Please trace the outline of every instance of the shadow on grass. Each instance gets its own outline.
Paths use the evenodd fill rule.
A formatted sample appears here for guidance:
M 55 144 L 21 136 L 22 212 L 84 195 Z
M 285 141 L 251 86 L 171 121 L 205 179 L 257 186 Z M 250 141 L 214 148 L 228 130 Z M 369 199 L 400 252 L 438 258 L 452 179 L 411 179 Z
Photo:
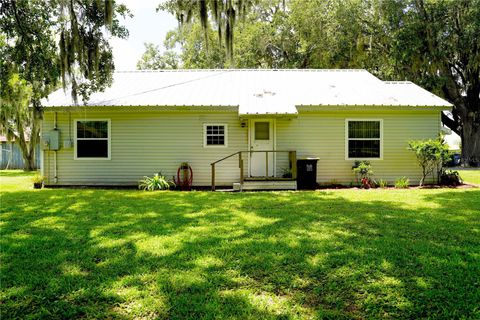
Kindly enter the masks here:
M 327 318 L 465 318 L 478 316 L 480 299 L 478 276 L 480 272 L 479 227 L 480 190 L 456 191 L 417 191 L 419 205 L 410 205 L 391 196 L 387 199 L 372 201 L 355 200 L 354 192 L 245 193 L 241 194 L 197 192 L 185 193 L 168 192 L 152 194 L 134 191 L 102 190 L 62 190 L 35 192 L 9 192 L 2 195 L 1 279 L 2 315 L 6 318 L 44 317 L 63 318 L 83 317 L 92 318 L 296 318 L 300 317 Z

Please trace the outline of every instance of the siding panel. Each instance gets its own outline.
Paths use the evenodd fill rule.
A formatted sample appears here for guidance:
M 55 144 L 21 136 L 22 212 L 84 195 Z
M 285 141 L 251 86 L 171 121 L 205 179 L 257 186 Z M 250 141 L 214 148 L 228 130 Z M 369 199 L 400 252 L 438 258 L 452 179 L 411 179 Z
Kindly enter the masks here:
M 160 171 L 168 177 L 174 176 L 180 163 L 186 161 L 190 163 L 194 172 L 194 186 L 209 186 L 211 181 L 210 170 L 210 163 L 240 150 L 248 150 L 248 128 L 241 127 L 237 111 L 221 112 L 171 112 L 137 111 L 129 112 L 107 109 L 101 111 L 65 112 L 57 112 L 57 121 L 60 132 L 62 146 L 64 140 L 73 139 L 73 119 L 105 118 L 111 120 L 111 160 L 74 160 L 73 149 L 62 149 L 57 152 L 57 172 L 58 184 L 126 184 L 135 185 L 142 176 L 149 175 Z M 339 111 L 318 113 L 302 112 L 295 120 L 278 119 L 276 123 L 276 150 L 296 150 L 299 157 L 310 156 L 320 157 L 317 180 L 321 183 L 337 182 L 347 184 L 355 180 L 351 167 L 354 161 L 345 159 L 345 118 L 368 118 L 383 119 L 383 160 L 371 160 L 375 179 L 384 179 L 392 183 L 401 176 L 408 176 L 413 183 L 418 183 L 421 173 L 412 152 L 407 149 L 408 140 L 436 138 L 440 129 L 440 115 L 439 111 L 425 112 L 400 111 L 366 112 Z M 228 123 L 228 148 L 203 148 L 203 123 Z M 234 157 L 217 165 L 216 176 L 217 185 L 229 185 L 239 180 L 238 158 Z M 44 172 L 50 184 L 54 183 L 53 151 L 44 151 Z M 42 133 L 46 134 L 53 129 L 54 112 L 45 112 Z M 281 176 L 282 168 L 288 168 L 287 156 L 279 154 L 277 160 L 277 175 Z M 245 160 L 245 172 L 249 169 Z
M 239 150 L 245 150 L 247 146 L 247 128 L 241 128 L 237 112 L 195 114 L 191 113 L 133 112 L 100 112 L 88 111 L 87 115 L 80 113 L 57 113 L 57 126 L 61 133 L 61 141 L 73 139 L 73 132 L 69 135 L 69 117 L 73 123 L 74 119 L 111 119 L 111 160 L 74 160 L 74 149 L 60 149 L 57 154 L 57 170 L 58 184 L 126 184 L 135 185 L 142 176 L 153 174 L 160 171 L 169 178 L 176 176 L 177 169 L 181 162 L 189 162 L 193 169 L 194 177 L 193 181 L 195 186 L 209 186 L 211 181 L 210 168 L 210 163 Z M 203 148 L 203 123 L 228 123 L 228 148 Z M 238 160 L 232 159 L 221 163 L 218 167 L 216 181 L 218 185 L 228 185 L 239 179 Z M 54 183 L 53 151 L 45 151 L 45 174 L 48 178 L 49 183 Z M 42 131 L 46 134 L 53 128 L 53 112 L 46 112 Z

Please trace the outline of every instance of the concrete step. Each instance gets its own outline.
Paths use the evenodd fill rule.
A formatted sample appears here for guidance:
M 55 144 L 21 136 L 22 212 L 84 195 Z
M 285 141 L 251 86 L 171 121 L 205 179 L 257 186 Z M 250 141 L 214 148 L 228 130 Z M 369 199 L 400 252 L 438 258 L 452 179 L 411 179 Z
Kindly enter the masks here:
M 244 181 L 243 185 L 241 189 L 244 190 L 295 190 L 297 189 L 297 185 L 296 181 L 287 180 L 285 181 Z

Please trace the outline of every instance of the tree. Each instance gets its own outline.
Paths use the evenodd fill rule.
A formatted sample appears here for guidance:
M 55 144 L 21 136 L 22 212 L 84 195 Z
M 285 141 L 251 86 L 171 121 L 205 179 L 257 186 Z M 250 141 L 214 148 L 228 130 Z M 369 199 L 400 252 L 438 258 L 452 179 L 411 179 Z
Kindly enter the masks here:
M 148 70 L 171 69 L 179 69 L 179 57 L 175 52 L 170 50 L 166 51 L 162 54 L 160 51 L 159 47 L 151 43 L 144 43 L 145 51 L 140 59 L 137 63 L 137 70 Z
M 40 129 L 39 122 L 35 119 L 32 111 L 29 106 L 32 95 L 32 88 L 27 84 L 25 80 L 21 79 L 18 74 L 13 74 L 6 84 L 3 84 L 4 94 L 0 99 L 0 129 L 6 136 L 8 140 L 13 140 L 21 147 L 25 165 L 25 169 L 29 171 L 35 169 L 35 148 L 39 141 L 39 133 Z
M 17 126 L 16 131 L 20 139 L 24 139 L 20 132 L 30 133 L 29 141 L 38 141 L 38 130 L 33 129 L 40 126 L 37 122 L 42 118 L 41 99 L 45 97 L 53 90 L 58 88 L 60 80 L 63 87 L 72 86 L 72 98 L 76 101 L 80 95 L 83 101 L 87 101 L 91 92 L 102 90 L 111 83 L 114 69 L 112 51 L 108 41 L 111 36 L 124 38 L 128 36 L 127 30 L 119 24 L 118 15 L 126 16 L 130 13 L 124 5 L 118 5 L 112 0 L 99 1 L 83 0 L 3 0 L 0 5 L 0 61 L 1 77 L 0 95 L 2 102 L 2 130 L 7 130 L 13 122 Z M 28 112 L 11 100 L 13 96 L 12 86 L 16 88 L 25 86 L 31 90 Z M 19 141 L 23 153 L 29 155 L 29 150 Z M 20 117 L 14 110 L 22 110 Z
M 428 174 L 433 174 L 436 170 L 437 176 L 437 180 L 440 181 L 439 177 L 441 172 L 443 168 L 443 164 L 449 160 L 449 152 L 448 147 L 441 138 L 435 140 L 431 139 L 427 140 L 411 141 L 409 143 L 409 150 L 411 150 L 415 153 L 417 160 L 419 164 L 422 169 L 422 177 L 419 184 L 422 186 Z
M 388 38 L 390 48 L 389 53 L 391 58 L 394 62 L 395 78 L 412 80 L 444 97 L 454 105 L 451 117 L 444 113 L 442 117 L 442 122 L 459 135 L 462 140 L 462 159 L 467 165 L 480 166 L 480 8 L 480 0 L 454 1 L 405 0 L 393 2 L 385 1 L 381 8 L 387 22 Z
M 246 14 L 250 5 L 252 4 L 252 0 L 206 0 L 198 1 L 170 0 L 159 5 L 157 10 L 164 10 L 174 14 L 181 25 L 186 25 L 193 21 L 198 21 L 204 31 L 205 41 L 208 45 L 208 37 L 209 17 L 215 22 L 219 42 L 225 41 L 226 54 L 230 62 L 233 62 L 233 52 L 234 34 L 233 29 L 238 18 L 243 18 Z
M 215 41 L 215 35 L 217 31 L 210 23 L 205 30 L 199 22 L 182 24 L 167 34 L 164 45 L 169 51 L 178 46 L 181 51 L 179 57 L 184 68 L 224 68 L 228 67 L 245 68 L 283 68 L 296 67 L 298 59 L 298 39 L 295 35 L 289 21 L 287 9 L 283 0 L 272 1 L 268 0 L 264 0 L 253 3 L 243 18 L 244 23 L 236 24 L 232 31 L 235 35 L 233 50 L 234 60 L 229 62 L 223 42 Z

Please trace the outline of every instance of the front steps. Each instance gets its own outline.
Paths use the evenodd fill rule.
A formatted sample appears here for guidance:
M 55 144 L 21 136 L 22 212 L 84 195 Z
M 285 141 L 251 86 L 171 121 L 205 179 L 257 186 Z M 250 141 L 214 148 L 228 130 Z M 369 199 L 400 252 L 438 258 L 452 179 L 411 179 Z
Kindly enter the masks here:
M 242 185 L 238 184 L 234 184 L 234 190 L 243 191 L 267 190 L 297 190 L 297 184 L 295 180 L 268 180 L 264 181 L 258 180 L 245 180 Z

